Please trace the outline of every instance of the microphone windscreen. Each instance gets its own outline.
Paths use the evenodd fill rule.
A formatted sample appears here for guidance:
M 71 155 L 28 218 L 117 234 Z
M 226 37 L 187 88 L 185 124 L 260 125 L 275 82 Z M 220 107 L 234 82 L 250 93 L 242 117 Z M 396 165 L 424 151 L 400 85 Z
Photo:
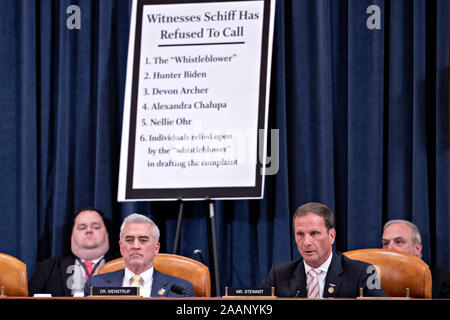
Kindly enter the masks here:
M 173 292 L 180 295 L 184 295 L 186 290 L 182 287 L 175 284 L 173 284 L 170 289 Z

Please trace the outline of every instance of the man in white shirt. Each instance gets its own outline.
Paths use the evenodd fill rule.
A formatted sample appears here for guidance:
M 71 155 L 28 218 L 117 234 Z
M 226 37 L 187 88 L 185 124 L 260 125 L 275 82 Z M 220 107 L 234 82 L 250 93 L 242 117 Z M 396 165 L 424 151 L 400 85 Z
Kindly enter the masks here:
M 160 235 L 159 229 L 153 221 L 144 215 L 136 214 L 132 214 L 125 218 L 121 227 L 119 244 L 121 253 L 125 263 L 125 269 L 95 276 L 90 278 L 87 282 L 84 289 L 85 295 L 89 295 L 90 287 L 125 287 L 138 286 L 142 297 L 167 297 L 194 296 L 192 283 L 185 280 L 162 273 L 154 268 L 154 257 L 158 254 L 160 247 L 159 239 Z
M 265 280 L 263 287 L 275 287 L 275 294 L 280 297 L 297 297 L 318 299 L 328 297 L 356 298 L 360 293 L 360 288 L 363 288 L 364 296 L 385 296 L 384 292 L 379 285 L 376 278 L 376 269 L 368 263 L 349 259 L 340 253 L 333 250 L 332 246 L 336 236 L 333 212 L 326 206 L 319 203 L 308 203 L 299 207 L 293 215 L 293 226 L 297 248 L 303 259 L 273 266 Z

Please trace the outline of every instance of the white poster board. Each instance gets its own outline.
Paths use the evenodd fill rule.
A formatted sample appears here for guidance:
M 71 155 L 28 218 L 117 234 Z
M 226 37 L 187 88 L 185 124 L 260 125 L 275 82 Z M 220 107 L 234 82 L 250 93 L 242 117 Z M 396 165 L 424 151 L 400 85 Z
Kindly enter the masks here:
M 271 51 L 272 47 L 274 11 L 274 0 L 247 1 L 168 1 L 134 0 L 132 10 L 122 132 L 118 201 L 161 200 L 228 199 L 259 198 L 263 196 L 266 138 L 266 134 L 259 135 L 259 131 L 267 127 Z

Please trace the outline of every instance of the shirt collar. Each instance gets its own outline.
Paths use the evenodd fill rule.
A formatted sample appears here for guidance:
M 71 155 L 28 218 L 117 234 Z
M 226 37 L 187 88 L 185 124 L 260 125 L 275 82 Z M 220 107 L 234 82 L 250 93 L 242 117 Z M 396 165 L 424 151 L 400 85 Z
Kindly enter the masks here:
M 329 267 L 331 263 L 333 252 L 331 252 L 328 258 L 322 265 L 317 268 L 313 268 L 306 263 L 305 260 L 303 260 L 305 269 L 305 274 L 309 274 L 307 273 L 312 269 L 318 269 L 322 271 L 323 272 L 327 273 Z
M 87 262 L 85 261 L 89 261 L 93 262 L 93 265 L 97 264 L 103 257 L 104 256 L 101 256 L 97 258 L 92 260 L 88 260 L 80 259 L 82 263 Z
M 140 274 L 144 282 L 144 284 L 151 280 L 153 276 L 153 272 L 154 268 L 152 266 L 151 268 Z M 125 271 L 124 278 L 127 284 L 129 281 L 131 278 L 131 277 L 135 275 L 132 271 L 127 268 L 125 268 Z

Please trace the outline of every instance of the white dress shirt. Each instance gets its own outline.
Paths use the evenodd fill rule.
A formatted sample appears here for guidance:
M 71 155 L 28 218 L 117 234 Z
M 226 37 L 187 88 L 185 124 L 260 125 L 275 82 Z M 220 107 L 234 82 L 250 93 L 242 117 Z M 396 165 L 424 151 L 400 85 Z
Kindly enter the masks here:
M 140 296 L 143 297 L 150 297 L 152 285 L 153 275 L 153 267 L 152 267 L 139 275 L 143 278 L 143 285 L 140 286 Z M 135 274 L 127 268 L 125 268 L 124 278 L 123 279 L 122 286 L 125 287 L 130 287 L 130 280 Z
M 317 277 L 319 288 L 319 292 L 320 298 L 323 298 L 323 295 L 325 283 L 327 272 L 331 263 L 333 253 L 331 252 L 330 256 L 328 258 L 321 266 L 317 268 L 313 268 L 306 263 L 303 259 L 305 270 L 305 275 L 307 275 L 310 270 L 313 269 L 322 271 Z

